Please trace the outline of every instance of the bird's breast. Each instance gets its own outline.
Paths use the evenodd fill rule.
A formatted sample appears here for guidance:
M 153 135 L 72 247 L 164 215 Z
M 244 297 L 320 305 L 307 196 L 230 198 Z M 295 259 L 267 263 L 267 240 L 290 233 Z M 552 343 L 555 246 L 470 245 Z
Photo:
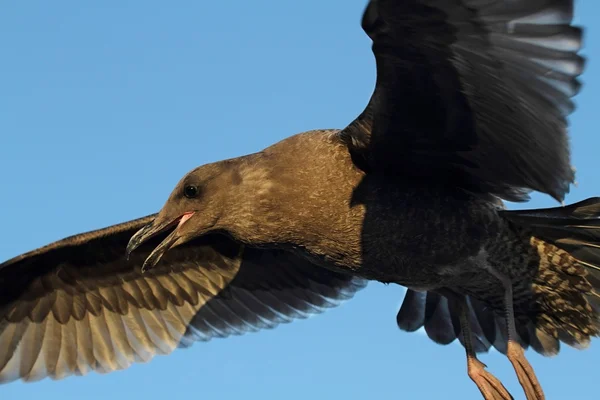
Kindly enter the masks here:
M 271 219 L 277 223 L 283 235 L 281 242 L 289 244 L 294 250 L 320 265 L 334 269 L 342 269 L 372 280 L 427 287 L 439 286 L 441 281 L 459 275 L 461 267 L 476 257 L 486 242 L 496 235 L 501 223 L 500 218 L 492 205 L 480 200 L 466 198 L 441 190 L 395 186 L 381 182 L 373 187 L 368 177 L 364 177 L 352 186 L 339 185 L 335 191 L 326 194 L 321 187 L 307 190 L 303 201 L 297 203 L 295 208 L 280 214 L 275 212 Z

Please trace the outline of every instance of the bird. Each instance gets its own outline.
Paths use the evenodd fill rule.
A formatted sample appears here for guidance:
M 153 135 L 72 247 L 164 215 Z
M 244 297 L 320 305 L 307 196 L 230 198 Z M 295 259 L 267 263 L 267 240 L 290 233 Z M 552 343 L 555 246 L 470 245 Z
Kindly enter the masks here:
M 575 109 L 572 97 L 579 93 L 585 60 L 581 55 L 583 28 L 573 25 L 574 0 L 369 0 L 360 25 L 371 40 L 377 75 L 374 91 L 364 110 L 343 129 L 317 129 L 290 136 L 256 153 L 199 166 L 182 177 L 157 213 L 94 231 L 73 235 L 0 263 L 0 383 L 113 372 L 199 342 L 269 328 L 324 311 L 349 300 L 372 280 L 408 288 L 396 318 L 399 329 L 412 332 L 423 328 L 430 339 L 443 346 L 457 341 L 465 348 L 468 375 L 486 400 L 511 399 L 512 395 L 477 357 L 493 347 L 509 358 L 527 399 L 545 399 L 544 391 L 524 352 L 529 349 L 546 356 L 558 354 L 561 343 L 583 349 L 600 333 L 600 198 L 594 197 L 569 205 L 562 204 L 576 178 L 570 159 L 568 117 Z M 562 205 L 543 209 L 508 210 L 505 202 L 526 202 L 533 191 L 549 195 Z

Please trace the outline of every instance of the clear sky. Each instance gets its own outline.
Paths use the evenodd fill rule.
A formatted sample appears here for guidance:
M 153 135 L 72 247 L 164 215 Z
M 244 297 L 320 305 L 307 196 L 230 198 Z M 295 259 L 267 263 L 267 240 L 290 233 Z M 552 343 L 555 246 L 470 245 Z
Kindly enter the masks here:
M 0 261 L 72 234 L 110 225 L 157 211 L 181 176 L 196 165 L 257 151 L 289 135 L 308 129 L 344 127 L 365 107 L 375 81 L 375 68 L 369 40 L 359 27 L 365 0 L 313 0 L 127 1 L 33 1 L 3 2 L 0 12 L 0 136 L 1 207 Z M 120 372 L 29 384 L 15 383 L 0 387 L 0 399 L 22 398 L 67 399 L 235 399 L 350 399 L 481 398 L 466 374 L 464 351 L 458 344 L 439 347 L 420 333 L 406 334 L 396 327 L 395 316 L 404 294 L 402 288 L 373 283 L 348 303 L 315 317 L 259 333 L 202 343 Z M 596 1 L 579 1 L 577 22 L 587 27 L 585 54 L 589 57 L 583 92 L 576 98 L 578 109 L 571 119 L 574 163 L 578 169 L 579 188 L 574 188 L 566 201 L 572 202 L 600 194 L 598 115 L 597 95 L 600 91 L 600 4 Z M 559 357 L 549 359 L 527 352 L 550 399 L 582 398 L 598 392 L 599 339 L 585 352 L 564 347 Z M 518 398 L 524 398 L 508 360 L 494 352 L 481 358 Z M 548 196 L 534 196 L 527 208 L 556 205 Z

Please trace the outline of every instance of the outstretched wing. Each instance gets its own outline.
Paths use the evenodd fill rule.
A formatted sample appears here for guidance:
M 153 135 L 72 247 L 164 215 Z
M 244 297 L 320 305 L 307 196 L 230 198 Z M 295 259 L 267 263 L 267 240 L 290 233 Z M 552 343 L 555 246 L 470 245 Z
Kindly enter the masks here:
M 364 13 L 362 27 L 372 40 L 377 67 L 377 81 L 373 95 L 364 112 L 341 133 L 355 155 L 373 172 L 436 180 L 476 191 L 487 192 L 509 200 L 526 200 L 528 191 L 537 190 L 562 201 L 575 177 L 570 158 L 566 118 L 574 109 L 571 99 L 581 88 L 577 78 L 582 72 L 585 60 L 578 54 L 581 47 L 582 30 L 572 25 L 574 0 L 371 0 Z
M 9 382 L 20 378 L 28 381 L 49 377 L 59 379 L 73 374 L 82 375 L 92 370 L 103 373 L 126 368 L 135 362 L 145 362 L 157 354 L 168 354 L 179 346 L 188 346 L 196 340 L 204 340 L 268 328 L 322 311 L 352 297 L 354 293 L 366 285 L 365 281 L 317 267 L 304 260 L 283 251 L 268 251 L 246 248 L 221 235 L 208 236 L 171 250 L 155 268 L 144 274 L 139 271 L 143 261 L 162 237 L 152 239 L 133 253 L 130 260 L 125 260 L 125 247 L 130 237 L 154 217 L 148 217 L 65 239 L 0 264 L 0 382 Z

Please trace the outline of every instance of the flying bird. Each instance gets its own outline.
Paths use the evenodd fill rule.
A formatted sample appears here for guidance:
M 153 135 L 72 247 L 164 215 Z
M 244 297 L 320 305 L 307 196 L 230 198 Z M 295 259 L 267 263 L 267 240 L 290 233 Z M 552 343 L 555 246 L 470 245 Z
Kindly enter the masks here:
M 0 382 L 84 375 L 91 371 L 108 373 L 200 341 L 268 328 L 336 306 L 373 281 L 404 285 L 408 290 L 397 316 L 398 327 L 408 332 L 423 329 L 432 340 L 444 345 L 458 340 L 465 349 L 468 374 L 486 400 L 511 399 L 511 394 L 476 356 L 494 347 L 512 362 L 527 399 L 544 399 L 544 392 L 524 352 L 528 347 L 543 355 L 557 355 L 561 343 L 583 349 L 600 330 L 600 197 L 567 206 L 516 211 L 505 210 L 504 201 L 527 201 L 531 191 L 546 193 L 561 203 L 574 180 L 568 140 L 567 117 L 574 109 L 572 97 L 580 90 L 582 29 L 572 25 L 574 0 L 371 0 L 363 13 L 362 27 L 371 40 L 378 73 L 374 91 L 364 111 L 343 130 L 313 130 L 291 136 L 256 153 L 201 166 L 184 175 L 157 214 L 60 240 L 0 264 Z

